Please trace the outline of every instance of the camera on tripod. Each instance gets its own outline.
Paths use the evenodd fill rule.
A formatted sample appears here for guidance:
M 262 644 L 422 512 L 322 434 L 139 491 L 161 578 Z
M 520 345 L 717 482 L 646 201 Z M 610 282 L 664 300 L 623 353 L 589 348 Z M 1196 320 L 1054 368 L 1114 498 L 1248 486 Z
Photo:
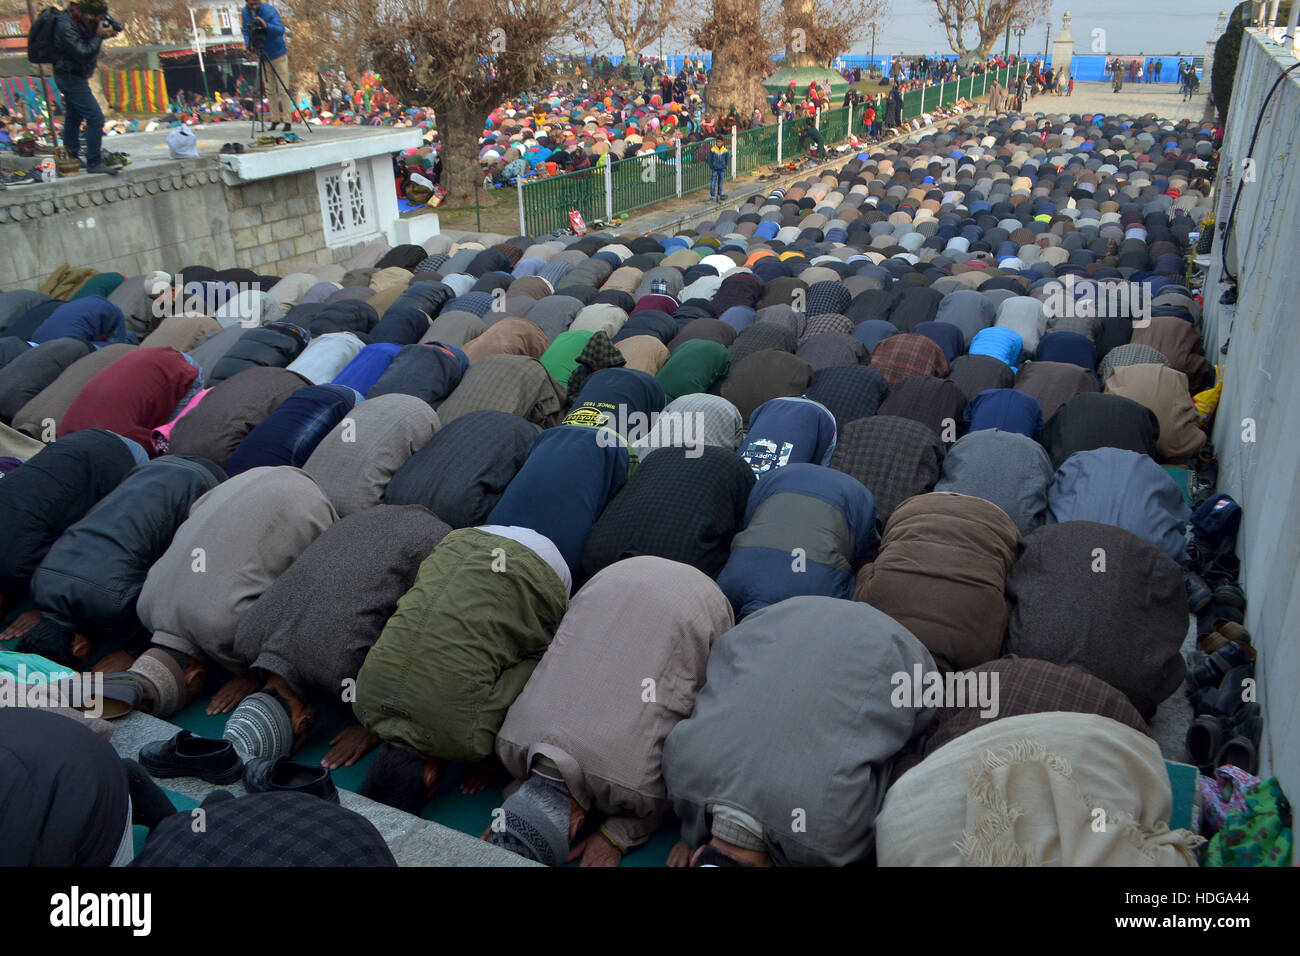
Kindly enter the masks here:
M 268 36 L 268 27 L 265 25 L 254 20 L 250 23 L 249 30 L 249 45 L 252 50 L 260 51 L 264 46 Z

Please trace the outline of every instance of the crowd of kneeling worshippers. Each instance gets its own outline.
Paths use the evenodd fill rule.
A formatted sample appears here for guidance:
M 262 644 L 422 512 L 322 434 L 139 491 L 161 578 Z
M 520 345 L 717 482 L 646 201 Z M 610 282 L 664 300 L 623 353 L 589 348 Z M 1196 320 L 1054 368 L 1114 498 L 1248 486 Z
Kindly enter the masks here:
M 351 261 L 278 277 L 206 266 L 132 277 L 62 267 L 42 289 L 0 293 L 3 558 L 6 657 L 61 679 L 92 670 L 103 675 L 106 717 L 137 711 L 165 718 L 209 694 L 208 713 L 229 715 L 221 740 L 181 733 L 121 760 L 85 715 L 0 708 L 0 763 L 28 768 L 22 778 L 0 771 L 0 857 L 7 862 L 103 865 L 131 860 L 131 820 L 153 829 L 134 863 L 394 862 L 370 821 L 341 807 L 329 774 L 378 748 L 360 793 L 419 814 L 451 762 L 465 762 L 467 790 L 506 770 L 513 780 L 483 839 L 541 864 L 615 864 L 661 828 L 681 828 L 670 865 L 1199 864 L 1207 837 L 1169 824 L 1172 785 L 1149 722 L 1163 701 L 1189 694 L 1198 717 L 1177 760 L 1254 774 L 1260 717 L 1232 693 L 1254 662 L 1232 548 L 1234 503 L 1204 485 L 1195 518 L 1169 466 L 1206 470 L 1203 396 L 1216 382 L 1199 337 L 1200 302 L 1184 283 L 1191 242 L 1211 204 L 1212 127 L 1138 117 L 1001 115 L 980 124 L 961 118 L 671 234 L 503 238 L 363 248 Z M 196 834 L 152 779 L 182 776 L 247 787 L 248 796 L 211 800 L 206 832 Z M 350 718 L 319 767 L 293 762 L 325 709 Z

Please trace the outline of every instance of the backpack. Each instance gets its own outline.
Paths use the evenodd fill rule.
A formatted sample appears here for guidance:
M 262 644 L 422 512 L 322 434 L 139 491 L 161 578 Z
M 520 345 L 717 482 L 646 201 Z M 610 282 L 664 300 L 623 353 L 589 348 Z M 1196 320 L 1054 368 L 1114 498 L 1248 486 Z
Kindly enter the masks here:
M 60 12 L 58 8 L 50 6 L 43 9 L 37 17 L 30 29 L 27 40 L 27 57 L 33 64 L 52 64 L 56 56 L 54 37 L 57 18 Z
M 1233 498 L 1225 494 L 1218 494 L 1201 503 L 1191 514 L 1191 525 L 1195 537 L 1209 545 L 1216 550 L 1225 547 L 1230 549 L 1235 541 L 1242 517 L 1242 510 Z

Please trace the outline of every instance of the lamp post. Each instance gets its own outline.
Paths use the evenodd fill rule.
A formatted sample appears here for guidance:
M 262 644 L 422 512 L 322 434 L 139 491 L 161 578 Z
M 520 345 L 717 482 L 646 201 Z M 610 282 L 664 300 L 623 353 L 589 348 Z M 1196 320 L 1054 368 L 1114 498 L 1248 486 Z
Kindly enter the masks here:
M 874 56 L 876 36 L 877 29 L 877 25 L 873 22 L 871 26 L 872 37 L 871 46 L 871 54 L 869 62 L 869 67 L 874 70 Z
M 1043 57 L 1044 63 L 1044 68 L 1046 65 L 1050 50 L 1050 43 L 1051 25 L 1049 20 L 1046 27 L 1046 35 L 1044 53 Z
M 205 93 L 205 102 L 211 98 L 203 57 L 203 50 L 194 15 L 194 9 L 190 7 L 189 12 L 196 51 L 198 59 L 201 76 Z
M 1023 26 L 1018 26 L 1014 28 L 1014 32 L 1017 38 L 1017 59 L 1021 58 L 1022 44 L 1023 38 L 1027 33 L 1027 28 Z

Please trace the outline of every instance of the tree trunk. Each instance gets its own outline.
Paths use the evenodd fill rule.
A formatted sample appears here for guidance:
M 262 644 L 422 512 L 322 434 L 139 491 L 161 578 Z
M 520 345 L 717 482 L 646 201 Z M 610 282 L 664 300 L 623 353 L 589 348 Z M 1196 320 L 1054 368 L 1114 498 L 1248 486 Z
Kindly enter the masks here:
M 454 100 L 436 111 L 437 123 L 441 145 L 442 174 L 440 183 L 448 192 L 443 204 L 450 206 L 461 206 L 473 203 L 475 182 L 482 174 L 477 155 L 477 133 L 482 127 L 481 117 L 490 112 L 490 108 L 480 110 L 462 100 Z
M 710 110 L 722 114 L 734 107 L 741 116 L 748 116 L 754 109 L 762 107 L 766 100 L 760 77 L 746 69 L 739 55 L 742 51 L 732 50 L 730 44 L 716 48 L 713 52 L 713 65 L 706 90 L 707 104 Z
M 759 71 L 754 69 L 753 38 L 761 36 L 758 5 L 741 0 L 714 0 L 713 13 L 715 21 L 728 25 L 720 29 L 712 49 L 712 67 L 705 93 L 706 102 L 711 112 L 724 113 L 734 107 L 740 115 L 747 116 L 754 108 L 760 108 L 766 100 Z
M 825 67 L 824 63 L 818 62 L 815 54 L 808 49 L 809 38 L 805 33 L 799 42 L 796 42 L 795 28 L 815 29 L 816 19 L 816 4 L 811 0 L 783 0 L 783 27 L 785 47 L 785 65 L 790 68 Z

